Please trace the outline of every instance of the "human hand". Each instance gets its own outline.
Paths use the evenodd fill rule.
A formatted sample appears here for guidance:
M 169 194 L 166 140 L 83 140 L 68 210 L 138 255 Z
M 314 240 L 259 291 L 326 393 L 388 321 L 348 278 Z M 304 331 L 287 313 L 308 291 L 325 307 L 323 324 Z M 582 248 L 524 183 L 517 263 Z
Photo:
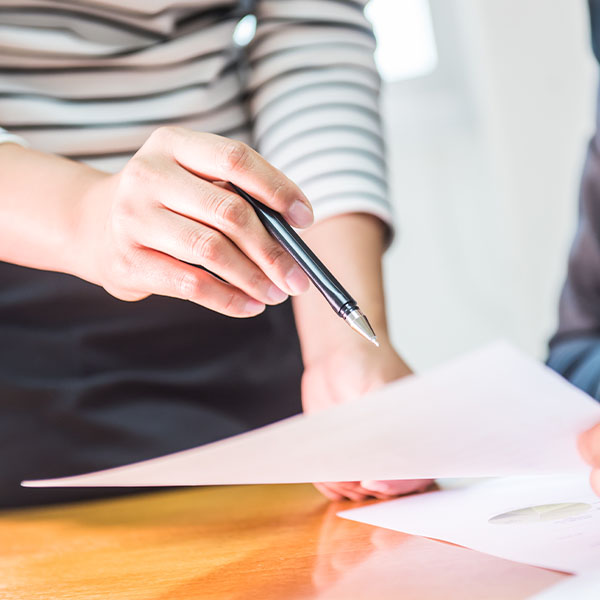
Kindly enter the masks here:
M 305 412 L 314 412 L 356 398 L 389 382 L 410 374 L 411 371 L 394 349 L 388 340 L 380 338 L 380 347 L 377 348 L 358 338 L 354 344 L 345 343 L 337 349 L 328 352 L 312 363 L 306 366 L 302 381 L 302 399 Z M 399 480 L 393 481 L 333 482 L 314 484 L 328 498 L 335 501 L 347 498 L 358 501 L 371 497 L 382 499 L 425 490 L 431 485 L 432 480 Z
M 578 448 L 585 461 L 592 466 L 590 478 L 590 484 L 596 494 L 600 496 L 600 423 L 581 434 L 578 439 Z
M 156 294 L 193 301 L 210 309 L 234 317 L 249 317 L 261 313 L 267 304 L 277 304 L 308 289 L 310 281 L 287 252 L 265 229 L 251 206 L 221 183 L 230 180 L 282 215 L 295 227 L 306 227 L 313 222 L 312 208 L 300 189 L 252 149 L 240 142 L 213 135 L 172 127 L 164 127 L 156 130 L 120 173 L 99 178 L 81 201 L 81 245 L 84 249 L 77 274 L 102 286 L 115 297 L 132 301 Z M 219 280 L 204 269 L 210 271 L 226 281 Z

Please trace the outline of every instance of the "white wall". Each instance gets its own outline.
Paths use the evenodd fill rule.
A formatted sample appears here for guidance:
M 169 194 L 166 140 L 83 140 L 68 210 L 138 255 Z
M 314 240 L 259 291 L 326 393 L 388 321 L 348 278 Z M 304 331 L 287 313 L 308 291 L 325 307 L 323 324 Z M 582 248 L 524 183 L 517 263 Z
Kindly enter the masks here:
M 568 249 L 575 222 L 578 181 L 587 139 L 593 130 L 596 67 L 591 54 L 586 0 L 431 0 L 440 64 L 431 77 L 385 85 L 383 107 L 389 147 L 392 194 L 399 225 L 397 240 L 385 259 L 392 337 L 413 366 L 421 369 L 494 338 L 505 337 L 536 356 L 544 357 L 546 341 L 555 326 L 556 304 L 564 273 Z

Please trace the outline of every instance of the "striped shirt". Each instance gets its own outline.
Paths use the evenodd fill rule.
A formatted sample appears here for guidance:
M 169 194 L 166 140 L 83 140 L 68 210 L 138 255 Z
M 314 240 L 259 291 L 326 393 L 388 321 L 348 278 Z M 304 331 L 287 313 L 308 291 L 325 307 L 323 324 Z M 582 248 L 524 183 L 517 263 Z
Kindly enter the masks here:
M 363 11 L 366 0 L 199 0 L 175 2 L 164 0 L 28 0 L 0 0 L 0 137 L 0 141 L 17 141 L 46 152 L 63 155 L 112 173 L 120 169 L 156 127 L 168 123 L 245 140 L 296 182 L 312 202 L 318 219 L 346 212 L 366 212 L 390 222 L 381 127 L 378 109 L 379 78 L 373 62 L 375 39 Z M 235 46 L 233 33 L 242 16 L 256 15 L 257 32 L 246 48 Z
M 0 122 L 3 141 L 18 141 L 47 152 L 64 155 L 112 173 L 120 168 L 156 127 L 168 123 L 234 137 L 251 144 L 302 187 L 314 205 L 317 219 L 351 210 L 371 213 L 389 222 L 381 132 L 377 108 L 379 81 L 373 62 L 374 39 L 360 0 L 262 0 L 252 3 L 230 0 L 0 0 Z M 225 437 L 300 412 L 301 359 L 289 301 L 251 319 L 230 319 L 192 303 L 154 295 L 135 303 L 121 302 L 97 286 L 65 274 L 0 264 L 0 507 L 79 498 L 87 494 L 104 494 L 106 490 L 24 490 L 19 480 L 52 477 L 96 470 L 154 457 Z M 239 20 L 251 11 L 257 18 L 257 34 L 246 48 L 237 48 L 232 38 Z

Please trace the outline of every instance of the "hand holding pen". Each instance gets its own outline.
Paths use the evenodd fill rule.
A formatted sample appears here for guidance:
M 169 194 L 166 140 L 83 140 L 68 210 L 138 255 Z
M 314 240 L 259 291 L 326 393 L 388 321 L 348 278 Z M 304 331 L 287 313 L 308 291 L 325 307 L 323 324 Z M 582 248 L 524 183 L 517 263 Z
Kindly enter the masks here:
M 237 317 L 253 316 L 263 311 L 266 304 L 277 304 L 308 289 L 310 278 L 341 318 L 370 341 L 376 342 L 375 335 L 355 302 L 289 225 L 305 227 L 313 222 L 312 208 L 300 189 L 251 148 L 242 143 L 210 134 L 194 132 L 179 128 L 166 127 L 156 130 L 119 174 L 97 176 L 83 200 L 86 206 L 83 237 L 94 242 L 87 246 L 94 254 L 83 253 L 77 275 L 99 284 L 116 297 L 125 300 L 137 300 L 156 294 L 189 300 L 226 315 Z M 217 183 L 230 179 L 234 192 Z
M 97 174 L 83 198 L 85 219 L 81 228 L 84 249 L 72 270 L 80 277 L 99 284 L 116 297 L 126 300 L 139 300 L 151 294 L 158 294 L 192 301 L 220 313 L 235 317 L 249 317 L 261 313 L 267 304 L 278 304 L 291 295 L 301 294 L 309 288 L 309 279 L 287 251 L 267 232 L 253 208 L 237 194 L 214 182 L 230 180 L 247 190 L 297 227 L 306 227 L 314 221 L 310 204 L 299 188 L 252 149 L 242 143 L 214 135 L 169 127 L 156 130 L 120 173 L 113 175 Z

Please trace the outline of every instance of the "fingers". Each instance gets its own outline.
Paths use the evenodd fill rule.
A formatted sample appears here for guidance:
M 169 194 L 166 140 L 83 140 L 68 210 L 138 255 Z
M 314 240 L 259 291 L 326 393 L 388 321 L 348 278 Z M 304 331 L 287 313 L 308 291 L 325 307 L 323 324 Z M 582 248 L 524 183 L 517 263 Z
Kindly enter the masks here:
M 371 497 L 371 494 L 360 486 L 359 482 L 336 482 L 329 484 L 331 489 L 336 492 L 353 501 L 364 501 Z
M 297 227 L 306 227 L 313 223 L 312 207 L 300 189 L 280 171 L 271 165 L 255 151 L 241 142 L 212 134 L 195 132 L 175 127 L 164 127 L 156 130 L 146 144 L 169 152 L 180 165 L 192 173 L 211 180 L 231 181 L 265 204 L 284 215 L 290 224 Z
M 348 499 L 355 501 L 363 501 L 373 497 L 382 499 L 385 497 L 378 493 L 367 490 L 362 487 L 359 482 L 323 482 L 314 484 L 317 489 L 330 500 L 337 501 Z
M 234 261 L 230 264 L 241 276 L 242 262 L 247 266 L 247 261 L 241 261 L 242 252 L 278 287 L 288 294 L 297 295 L 306 292 L 310 285 L 310 280 L 289 254 L 264 228 L 254 210 L 247 202 L 235 193 L 194 176 L 179 172 L 170 178 L 170 193 L 161 198 L 162 204 L 172 211 L 223 232 L 241 251 L 239 265 Z M 230 282 L 237 285 L 233 280 L 225 277 Z M 244 291 L 249 291 L 247 287 L 243 287 Z M 253 270 L 253 278 L 257 276 Z M 208 264 L 200 263 L 209 268 Z M 218 256 L 213 257 L 218 260 Z
M 150 289 L 156 294 L 192 301 L 222 314 L 233 317 L 249 317 L 258 315 L 265 309 L 265 305 L 255 300 L 233 286 L 220 281 L 208 273 L 198 268 L 188 265 L 157 251 L 140 248 L 136 256 L 131 258 L 132 264 L 128 265 L 128 286 L 130 290 Z M 127 292 L 110 291 L 117 296 L 127 300 Z
M 580 453 L 586 462 L 591 465 L 596 467 L 600 467 L 600 423 L 581 434 L 578 439 L 578 446 Z
M 251 205 L 231 191 L 219 185 L 221 180 L 232 180 L 268 205 L 284 214 L 297 226 L 307 225 L 313 220 L 309 204 L 296 186 L 255 152 L 243 144 L 212 135 L 168 127 L 157 130 L 104 191 L 109 193 L 107 222 L 99 229 L 104 233 L 94 278 L 110 292 L 122 299 L 139 299 L 153 293 L 188 299 L 226 315 L 243 317 L 258 314 L 266 304 L 276 304 L 285 300 L 288 294 L 301 294 L 310 287 L 309 279 L 289 254 L 265 229 Z M 131 256 L 144 257 L 142 268 L 130 268 Z M 223 282 L 193 265 L 202 266 L 227 282 Z M 298 212 L 298 201 L 303 208 Z
M 371 498 L 388 499 L 402 495 L 426 491 L 431 486 L 435 480 L 427 479 L 421 479 L 417 480 L 399 480 L 381 481 L 367 480 L 360 482 L 335 482 L 317 483 L 313 485 L 324 495 L 331 500 L 336 501 L 347 499 L 355 501 L 363 501 Z M 598 481 L 599 485 L 598 489 L 600 493 L 600 475 Z
M 335 501 L 346 500 L 360 501 L 368 499 L 369 495 L 360 491 L 360 487 L 358 483 L 352 482 L 327 482 L 325 483 L 315 484 L 320 491 L 330 499 Z
M 374 481 L 370 480 L 361 482 L 362 487 L 372 493 L 378 493 L 385 497 L 392 497 L 425 491 L 434 481 L 430 479 L 424 480 L 401 480 L 379 481 Z
M 139 241 L 142 245 L 156 249 L 182 261 L 203 266 L 259 302 L 269 304 L 277 304 L 287 299 L 288 295 L 269 280 L 266 275 L 227 238 L 218 231 L 160 207 L 148 217 L 142 220 Z
M 317 490 L 321 493 L 327 498 L 332 501 L 339 501 L 344 500 L 344 496 L 338 492 L 337 492 L 332 488 L 330 488 L 329 484 L 323 483 L 315 483 L 314 485 Z
M 600 469 L 595 469 L 591 471 L 590 479 L 590 483 L 593 490 L 599 497 L 600 495 Z

